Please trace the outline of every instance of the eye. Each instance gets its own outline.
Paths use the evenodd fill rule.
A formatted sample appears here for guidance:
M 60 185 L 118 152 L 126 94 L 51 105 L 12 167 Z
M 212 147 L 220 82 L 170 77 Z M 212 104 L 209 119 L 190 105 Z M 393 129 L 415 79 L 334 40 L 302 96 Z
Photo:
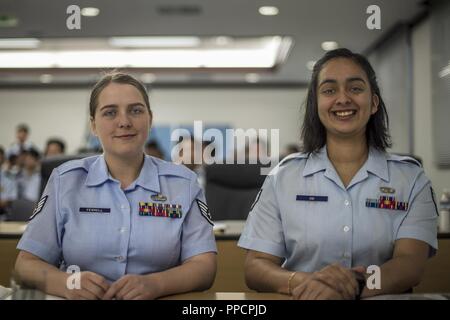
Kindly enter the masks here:
M 103 112 L 103 116 L 108 117 L 114 117 L 116 114 L 116 110 L 112 110 L 113 109 L 109 110 L 105 110 L 107 111 Z
M 144 110 L 142 106 L 133 106 L 131 110 L 131 113 L 134 114 L 141 114 L 145 111 Z
M 329 88 L 322 90 L 322 93 L 326 95 L 330 95 L 336 92 L 334 91 L 336 90 Z
M 365 91 L 362 89 L 364 88 L 357 87 L 353 87 L 352 86 L 351 91 L 357 93 Z

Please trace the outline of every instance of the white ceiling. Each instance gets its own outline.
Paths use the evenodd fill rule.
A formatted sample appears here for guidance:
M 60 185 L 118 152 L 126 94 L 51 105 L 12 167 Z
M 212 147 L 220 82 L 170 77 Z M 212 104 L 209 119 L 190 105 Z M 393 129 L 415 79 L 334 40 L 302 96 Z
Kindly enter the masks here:
M 66 0 L 0 0 L 0 15 L 7 14 L 16 16 L 19 20 L 18 26 L 10 28 L 0 28 L 0 38 L 15 37 L 36 37 L 40 38 L 65 37 L 89 37 L 171 35 L 226 36 L 239 37 L 271 35 L 285 35 L 293 38 L 294 45 L 285 64 L 271 72 L 261 75 L 261 81 L 273 84 L 298 84 L 307 82 L 310 75 L 306 65 L 308 61 L 318 59 L 324 52 L 321 48 L 321 42 L 329 40 L 337 41 L 339 45 L 360 52 L 365 52 L 390 32 L 395 25 L 407 23 L 427 9 L 419 0 L 253 0 L 98 0 L 94 1 Z M 183 72 L 173 73 L 158 77 L 170 83 L 203 82 L 220 82 L 239 83 L 244 81 L 244 75 L 236 74 L 208 74 L 197 72 L 187 74 Z M 100 14 L 96 17 L 82 17 L 80 30 L 70 30 L 66 29 L 67 7 L 75 3 L 81 7 L 93 6 L 100 9 Z M 7 84 L 30 83 L 38 79 L 39 75 L 22 74 L 0 70 L 0 83 Z M 367 13 L 366 8 L 372 4 L 377 4 L 381 9 L 381 30 L 369 30 L 366 26 Z M 263 5 L 276 5 L 280 13 L 276 16 L 261 16 L 258 12 L 258 8 Z M 60 76 L 62 82 L 75 82 L 92 81 L 92 76 Z

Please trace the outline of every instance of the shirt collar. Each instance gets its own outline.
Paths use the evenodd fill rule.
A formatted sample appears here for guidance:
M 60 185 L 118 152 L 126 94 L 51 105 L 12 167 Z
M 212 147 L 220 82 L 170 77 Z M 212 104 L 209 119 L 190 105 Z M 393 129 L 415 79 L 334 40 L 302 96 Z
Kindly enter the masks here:
M 329 166 L 329 162 L 326 149 L 326 145 L 316 152 L 310 153 L 306 162 L 305 167 L 303 171 L 303 176 L 307 176 L 316 173 L 320 171 L 326 170 L 327 166 Z
M 156 164 L 150 156 L 145 155 L 144 159 L 144 163 L 140 173 L 136 181 L 136 185 L 138 185 L 144 188 L 158 193 L 160 192 L 159 173 L 158 168 Z
M 385 181 L 389 181 L 389 174 L 387 162 L 387 157 L 386 153 L 378 150 L 374 148 L 370 147 L 369 152 L 368 159 L 366 163 L 366 170 L 376 175 Z M 326 147 L 326 144 L 317 152 L 310 154 L 307 160 L 305 167 L 303 171 L 303 176 L 307 176 L 327 169 L 332 167 L 331 163 L 328 158 Z
M 367 171 L 372 173 L 376 175 L 387 182 L 388 180 L 389 182 L 389 173 L 387 161 L 387 154 L 384 152 L 371 147 L 369 150 L 369 154 L 367 164 Z
M 150 156 L 145 156 L 143 166 L 139 175 L 135 182 L 133 182 L 126 190 L 134 189 L 135 186 L 138 185 L 146 189 L 160 193 L 159 175 L 157 166 L 152 160 Z M 108 180 L 117 181 L 111 177 L 109 172 L 103 155 L 100 155 L 94 162 L 89 169 L 88 175 L 86 181 L 86 186 L 97 186 L 102 184 Z
M 103 155 L 97 157 L 97 158 L 92 164 L 89 168 L 88 173 L 86 180 L 86 185 L 89 186 L 96 186 L 101 184 L 111 178 L 109 174 L 105 160 Z

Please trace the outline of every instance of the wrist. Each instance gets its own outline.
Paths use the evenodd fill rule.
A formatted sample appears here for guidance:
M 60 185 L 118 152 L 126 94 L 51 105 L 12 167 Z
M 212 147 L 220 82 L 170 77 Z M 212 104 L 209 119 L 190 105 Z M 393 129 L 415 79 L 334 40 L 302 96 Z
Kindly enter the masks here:
M 57 271 L 49 272 L 44 281 L 43 286 L 41 290 L 48 294 L 58 296 L 63 298 L 68 299 L 69 295 L 69 289 L 67 285 L 67 279 L 71 275 L 59 270 Z
M 287 293 L 288 295 L 292 295 L 292 291 L 305 280 L 306 277 L 310 275 L 309 273 L 301 272 L 290 272 L 286 284 L 287 282 L 287 290 L 284 292 L 281 293 Z
M 148 293 L 148 294 L 152 296 L 152 298 L 157 298 L 166 295 L 165 290 L 164 281 L 162 281 L 161 276 L 158 274 L 150 274 L 145 276 L 144 276 L 147 285 L 146 285 Z

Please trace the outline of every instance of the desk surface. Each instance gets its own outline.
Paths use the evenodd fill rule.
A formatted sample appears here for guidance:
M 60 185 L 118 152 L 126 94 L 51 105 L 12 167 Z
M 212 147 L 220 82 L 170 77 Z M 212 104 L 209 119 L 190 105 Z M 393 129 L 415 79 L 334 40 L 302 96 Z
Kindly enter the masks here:
M 27 223 L 28 222 L 26 222 L 5 221 L 0 222 L 0 238 L 20 238 L 23 233 L 25 230 Z
M 281 294 L 273 293 L 243 292 L 190 292 L 192 293 L 179 294 L 161 298 L 158 300 L 238 300 L 291 300 L 290 296 Z M 10 288 L 1 288 L 4 292 L 2 299 L 9 300 L 65 300 L 63 298 L 46 294 L 40 291 L 34 290 L 21 290 L 13 295 Z M 435 293 L 431 294 L 408 294 L 382 295 L 370 298 L 365 300 L 450 300 L 450 294 L 440 294 Z

